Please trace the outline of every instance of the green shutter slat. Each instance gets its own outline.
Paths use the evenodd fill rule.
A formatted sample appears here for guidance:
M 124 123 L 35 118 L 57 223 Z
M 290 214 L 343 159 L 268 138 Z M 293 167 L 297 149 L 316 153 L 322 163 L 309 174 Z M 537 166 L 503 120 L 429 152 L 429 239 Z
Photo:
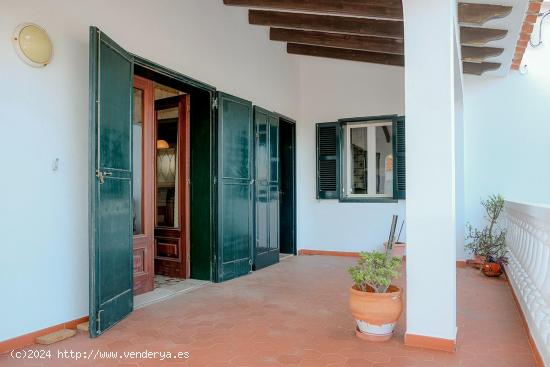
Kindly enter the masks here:
M 395 119 L 393 125 L 394 145 L 393 143 L 394 165 L 394 199 L 406 199 L 406 168 L 405 163 L 406 159 L 405 148 L 405 116 L 400 116 Z
M 332 122 L 330 123 L 318 123 L 316 127 L 317 155 L 317 199 L 334 199 L 338 198 L 339 181 L 338 156 L 338 123 Z

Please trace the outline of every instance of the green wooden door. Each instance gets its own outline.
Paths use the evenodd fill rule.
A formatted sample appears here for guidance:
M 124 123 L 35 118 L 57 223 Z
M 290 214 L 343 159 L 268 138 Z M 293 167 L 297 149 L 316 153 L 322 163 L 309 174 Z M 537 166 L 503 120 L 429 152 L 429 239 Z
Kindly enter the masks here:
M 255 183 L 254 187 L 255 199 L 255 232 L 254 255 L 254 269 L 259 269 L 273 264 L 279 261 L 279 193 L 280 189 L 279 182 L 279 124 L 278 117 L 264 109 L 254 106 L 255 148 Z
M 252 103 L 233 96 L 218 92 L 218 221 L 217 252 L 217 281 L 224 281 L 247 274 L 251 271 L 252 261 L 253 214 L 253 195 L 252 191 L 253 167 L 253 144 Z
M 89 329 L 91 337 L 96 337 L 115 324 L 131 312 L 133 308 L 132 207 L 132 137 L 131 132 L 132 114 L 133 61 L 131 56 L 97 28 L 91 27 L 90 32 L 90 200 L 90 300 Z

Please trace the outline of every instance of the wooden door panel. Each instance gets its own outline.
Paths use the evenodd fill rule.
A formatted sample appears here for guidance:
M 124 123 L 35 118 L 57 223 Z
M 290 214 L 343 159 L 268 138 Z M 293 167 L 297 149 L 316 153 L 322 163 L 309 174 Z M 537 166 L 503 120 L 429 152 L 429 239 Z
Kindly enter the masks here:
M 266 253 L 269 249 L 269 232 L 267 226 L 269 218 L 269 193 L 267 185 L 260 185 L 256 184 L 256 196 L 255 200 L 256 206 L 256 240 L 255 257 L 261 256 L 261 255 Z
M 134 191 L 133 198 L 141 197 L 141 210 L 134 210 L 134 224 L 137 216 L 141 216 L 141 231 L 134 229 L 133 244 L 133 253 L 134 265 L 133 269 L 134 285 L 134 296 L 154 290 L 154 168 L 155 147 L 154 128 L 154 85 L 152 81 L 138 76 L 134 76 L 133 86 L 135 90 L 141 91 L 141 110 L 139 111 L 134 107 L 133 125 L 135 130 L 137 123 L 141 123 L 141 127 L 137 126 L 140 130 L 141 138 L 134 136 L 134 154 L 141 154 L 140 167 L 134 167 L 134 175 L 141 173 L 140 180 L 140 185 L 134 185 Z M 136 149 L 137 144 L 141 145 L 140 149 Z M 141 189 L 141 193 L 136 193 L 135 191 Z M 141 118 L 135 114 L 141 114 Z
M 131 312 L 133 308 L 133 249 L 132 238 L 133 234 L 132 215 L 132 138 L 131 134 L 133 57 L 97 28 L 90 27 L 90 129 L 91 133 L 90 162 L 91 167 L 90 190 L 90 299 L 89 332 L 92 337 L 96 337 L 111 327 Z
M 182 252 L 181 249 L 180 231 L 171 231 L 171 233 L 162 233 L 162 235 L 157 234 L 155 239 L 156 245 L 156 249 L 155 258 L 162 260 L 172 260 L 181 261 Z
M 269 222 L 268 226 L 269 230 L 269 244 L 268 249 L 272 258 L 276 258 L 278 261 L 280 249 L 279 242 L 279 233 L 280 229 L 279 225 L 280 215 L 280 210 L 279 191 L 280 189 L 278 185 L 271 185 L 269 193 Z
M 133 243 L 133 268 L 134 290 L 134 295 L 144 293 L 152 290 L 154 287 L 153 258 L 151 241 L 149 236 L 145 236 L 134 236 Z
M 100 239 L 99 250 L 97 255 L 99 275 L 99 293 L 100 305 L 104 305 L 117 296 L 126 298 L 127 294 L 131 294 L 132 282 L 131 244 L 129 240 L 132 235 L 131 228 L 128 224 L 128 218 L 131 218 L 132 209 L 131 200 L 131 182 L 128 175 L 119 175 L 123 177 L 107 177 L 99 187 L 100 202 L 99 209 L 100 213 L 99 217 Z

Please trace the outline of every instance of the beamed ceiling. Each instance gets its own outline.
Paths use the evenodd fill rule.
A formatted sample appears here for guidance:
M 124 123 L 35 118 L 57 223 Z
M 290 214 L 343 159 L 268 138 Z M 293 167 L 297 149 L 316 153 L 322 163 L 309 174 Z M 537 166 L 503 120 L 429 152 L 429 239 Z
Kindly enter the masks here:
M 399 66 L 404 66 L 404 37 L 402 0 L 224 0 L 224 5 L 249 7 L 249 24 L 270 27 L 269 36 L 271 41 L 286 42 L 288 54 L 304 55 Z M 509 69 L 514 52 L 519 31 L 516 26 L 518 15 L 510 17 L 517 3 L 528 3 L 527 0 L 502 0 L 502 4 L 498 4 L 499 0 L 471 0 L 458 3 L 458 13 L 464 73 L 480 75 L 488 71 Z M 525 15 L 525 4 L 519 13 Z M 512 41 L 499 42 L 508 39 Z

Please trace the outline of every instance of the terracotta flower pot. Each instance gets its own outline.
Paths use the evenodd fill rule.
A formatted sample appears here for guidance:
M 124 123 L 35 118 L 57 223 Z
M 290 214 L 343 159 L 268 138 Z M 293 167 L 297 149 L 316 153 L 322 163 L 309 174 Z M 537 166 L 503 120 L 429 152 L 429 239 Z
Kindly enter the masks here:
M 356 335 L 361 338 L 372 341 L 384 341 L 388 340 L 392 337 L 396 323 L 401 315 L 403 307 L 401 293 L 401 289 L 396 286 L 391 285 L 386 293 L 364 292 L 351 287 L 350 291 L 349 303 L 351 311 L 357 323 Z
M 482 265 L 481 270 L 483 274 L 489 277 L 499 277 L 502 273 L 502 269 L 500 263 L 488 262 Z
M 395 257 L 403 258 L 406 254 L 406 243 L 402 242 L 395 242 L 393 246 L 391 251 L 391 255 Z M 387 246 L 387 242 L 384 242 L 384 247 L 386 250 Z

